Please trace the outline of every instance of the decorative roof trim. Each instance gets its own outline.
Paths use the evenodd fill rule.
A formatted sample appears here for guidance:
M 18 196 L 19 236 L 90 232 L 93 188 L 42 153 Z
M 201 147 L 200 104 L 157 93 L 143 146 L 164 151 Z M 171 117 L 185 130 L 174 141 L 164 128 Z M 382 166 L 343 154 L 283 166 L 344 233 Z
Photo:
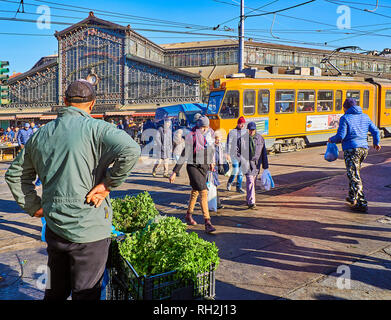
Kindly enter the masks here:
M 184 76 L 190 77 L 197 80 L 201 78 L 202 77 L 198 74 L 192 73 L 182 70 L 175 68 L 153 61 L 142 58 L 130 54 L 126 54 L 126 59 L 132 60 L 148 65 L 170 71 L 171 72 L 183 75 Z
M 25 78 L 44 69 L 50 68 L 56 65 L 58 65 L 58 62 L 56 61 L 51 61 L 51 62 L 41 65 L 35 68 L 30 69 L 30 70 L 8 80 L 8 84 L 12 84 Z

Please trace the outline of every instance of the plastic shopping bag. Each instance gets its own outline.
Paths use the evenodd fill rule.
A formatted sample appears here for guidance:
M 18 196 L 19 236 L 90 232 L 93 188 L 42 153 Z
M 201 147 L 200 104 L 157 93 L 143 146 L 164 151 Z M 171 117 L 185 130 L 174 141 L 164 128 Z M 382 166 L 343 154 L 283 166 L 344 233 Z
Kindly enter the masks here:
M 267 191 L 268 191 L 276 186 L 275 185 L 272 177 L 268 169 L 264 169 L 262 174 L 259 180 L 260 180 L 261 184 L 260 182 L 261 187 Z
M 334 143 L 327 143 L 327 148 L 324 157 L 325 160 L 330 162 L 334 161 L 338 158 L 339 152 L 337 145 Z
M 215 184 L 213 182 L 213 176 L 212 172 L 209 172 L 208 175 L 207 183 L 208 193 L 208 207 L 210 211 L 212 211 L 216 212 L 217 210 L 217 188 Z
M 42 224 L 41 235 L 41 240 L 42 242 L 46 242 L 45 236 L 46 226 L 46 221 L 44 217 L 42 217 L 41 220 Z
M 227 177 L 231 176 L 232 170 L 232 164 L 228 162 L 224 164 L 224 176 Z

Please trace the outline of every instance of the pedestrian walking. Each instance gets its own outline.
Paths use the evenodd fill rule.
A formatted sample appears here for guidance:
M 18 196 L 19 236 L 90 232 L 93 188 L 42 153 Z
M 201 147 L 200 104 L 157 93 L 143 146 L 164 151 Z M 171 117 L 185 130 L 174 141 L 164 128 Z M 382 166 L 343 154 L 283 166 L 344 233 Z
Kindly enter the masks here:
M 242 115 L 238 120 L 236 128 L 230 131 L 227 138 L 227 146 L 226 150 L 227 154 L 227 161 L 232 163 L 232 171 L 227 183 L 227 189 L 229 192 L 236 177 L 237 180 L 236 187 L 236 191 L 240 193 L 246 193 L 242 188 L 243 175 L 241 167 L 241 137 L 247 132 L 245 128 L 245 124 L 246 120 Z
M 173 138 L 173 155 L 176 162 L 177 164 L 183 151 L 185 147 L 185 140 L 183 137 L 183 129 L 179 129 L 175 131 Z M 177 177 L 181 176 L 180 175 L 180 173 L 178 171 Z
M 213 143 L 208 143 L 206 136 L 209 131 L 210 134 L 209 125 L 209 119 L 205 116 L 200 118 L 199 119 L 196 125 L 186 137 L 185 142 L 185 147 L 180 158 L 178 163 L 175 166 L 169 179 L 170 183 L 174 183 L 176 176 L 185 162 L 187 162 L 186 168 L 192 189 L 185 219 L 189 225 L 196 225 L 197 223 L 192 217 L 195 205 L 199 195 L 200 197 L 201 210 L 204 218 L 205 230 L 208 234 L 216 230 L 211 222 L 208 205 L 208 200 L 207 177 L 208 171 L 214 171 L 215 164 L 214 159 L 214 150 Z
M 118 124 L 117 127 L 117 128 L 121 130 L 125 130 L 125 125 L 124 127 L 123 121 L 124 120 L 120 119 Z
M 107 260 L 111 233 L 112 208 L 109 194 L 112 189 L 118 187 L 128 176 L 140 155 L 140 148 L 129 135 L 106 122 L 94 119 L 90 115 L 96 100 L 95 90 L 87 80 L 77 80 L 69 85 L 65 93 L 65 107 L 59 110 L 57 119 L 40 128 L 31 138 L 10 166 L 5 175 L 6 181 L 16 201 L 22 209 L 34 217 L 44 217 L 46 221 L 46 230 L 45 237 L 47 242 L 48 262 L 48 281 L 43 300 L 66 300 L 71 293 L 74 300 L 94 300 L 100 298 L 102 280 Z M 43 190 L 41 199 L 37 194 L 32 183 L 37 173 L 42 178 Z
M 215 170 L 213 171 L 214 183 L 216 187 L 220 185 L 219 175 L 224 175 L 224 170 L 225 156 L 224 145 L 222 141 L 223 136 L 221 130 L 216 130 L 218 131 L 215 131 L 215 164 Z M 219 195 L 218 188 L 216 188 L 217 194 L 217 209 L 223 209 L 224 207 L 222 204 L 221 199 Z
M 256 122 L 250 122 L 247 126 L 248 132 L 242 138 L 244 141 L 242 153 L 243 155 L 247 155 L 242 159 L 243 164 L 242 167 L 245 173 L 246 179 L 246 199 L 249 210 L 256 207 L 255 190 L 256 184 L 256 180 L 260 170 L 261 164 L 264 171 L 265 170 L 268 169 L 268 160 L 266 147 L 264 139 L 261 134 L 257 133 L 256 128 Z
M 169 172 L 169 161 L 172 156 L 172 139 L 171 120 L 165 120 L 162 126 L 158 128 L 155 140 L 158 160 L 156 161 L 152 171 L 152 174 L 155 178 L 157 174 L 157 169 L 162 162 L 164 171 L 163 173 L 163 177 L 168 178 L 170 177 Z
M 22 150 L 31 136 L 32 134 L 32 130 L 30 129 L 30 125 L 29 123 L 25 123 L 23 128 L 18 131 L 17 137 L 18 145 L 19 145 Z
M 373 146 L 378 152 L 381 148 L 380 143 L 380 133 L 378 129 L 368 116 L 362 112 L 361 107 L 356 104 L 356 100 L 352 98 L 347 98 L 343 105 L 345 114 L 340 118 L 338 130 L 336 135 L 328 139 L 329 143 L 338 143 L 342 142 L 342 146 L 349 184 L 349 192 L 346 201 L 350 204 L 351 210 L 359 212 L 368 212 L 368 203 L 364 196 L 362 180 L 360 174 L 361 166 L 368 154 L 368 146 L 367 137 L 368 131 L 372 134 L 373 140 Z

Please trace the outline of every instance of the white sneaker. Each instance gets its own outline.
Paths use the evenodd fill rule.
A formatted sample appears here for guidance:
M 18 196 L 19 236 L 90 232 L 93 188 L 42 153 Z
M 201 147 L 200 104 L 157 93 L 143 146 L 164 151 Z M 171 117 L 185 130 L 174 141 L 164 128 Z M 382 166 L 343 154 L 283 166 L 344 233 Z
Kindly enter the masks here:
M 227 184 L 227 189 L 226 187 L 227 191 L 228 191 L 232 190 L 231 189 L 232 184 L 228 183 Z

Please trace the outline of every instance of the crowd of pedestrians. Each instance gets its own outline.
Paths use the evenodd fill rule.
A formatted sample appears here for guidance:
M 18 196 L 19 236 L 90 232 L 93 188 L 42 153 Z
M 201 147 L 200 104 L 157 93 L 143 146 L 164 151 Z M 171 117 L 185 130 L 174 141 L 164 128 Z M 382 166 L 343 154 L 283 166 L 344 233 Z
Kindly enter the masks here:
M 9 126 L 5 131 L 2 127 L 2 129 L 0 129 L 0 141 L 4 143 L 6 142 L 13 143 L 17 143 L 22 149 L 28 140 L 40 127 L 44 125 L 45 124 L 36 124 L 33 122 L 26 122 L 22 125 L 18 126 Z
M 50 276 L 44 300 L 66 300 L 71 293 L 73 299 L 99 299 L 104 270 L 107 260 L 112 228 L 111 223 L 112 209 L 109 195 L 111 190 L 120 186 L 130 174 L 141 154 L 140 145 L 135 141 L 136 133 L 132 118 L 124 118 L 117 123 L 95 120 L 90 115 L 96 101 L 96 95 L 93 86 L 85 80 L 77 80 L 69 85 L 65 93 L 65 107 L 60 109 L 57 118 L 40 129 L 33 123 L 25 123 L 22 128 L 8 128 L 2 134 L 2 138 L 20 144 L 20 151 L 6 173 L 5 178 L 13 196 L 21 208 L 32 216 L 46 219 L 46 237 Z M 239 118 L 235 127 L 230 130 L 226 143 L 222 143 L 224 136 L 220 130 L 211 130 L 208 117 L 198 114 L 193 128 L 179 128 L 169 119 L 160 122 L 146 121 L 140 130 L 154 129 L 154 136 L 147 138 L 146 144 L 151 144 L 156 161 L 151 172 L 156 177 L 159 165 L 163 162 L 163 176 L 173 184 L 185 163 L 191 189 L 185 220 L 190 225 L 198 224 L 193 217 L 196 202 L 199 197 L 206 233 L 217 231 L 211 220 L 209 206 L 212 184 L 217 187 L 221 184 L 220 175 L 229 176 L 226 189 L 230 191 L 236 178 L 236 192 L 246 194 L 246 202 L 249 209 L 256 208 L 255 193 L 256 181 L 261 173 L 261 168 L 268 173 L 269 163 L 264 139 L 257 131 L 257 124 L 243 117 Z M 337 134 L 329 139 L 330 143 L 342 143 L 349 182 L 349 193 L 347 199 L 354 211 L 367 212 L 367 207 L 360 175 L 360 168 L 368 152 L 367 131 L 372 132 L 374 149 L 380 150 L 380 132 L 353 99 L 346 99 L 344 106 L 345 115 L 341 117 Z M 37 193 L 34 181 L 41 176 L 43 187 L 41 198 Z M 168 163 L 170 159 L 175 159 L 175 165 L 170 175 Z M 216 191 L 217 210 L 224 208 Z M 246 190 L 242 188 L 243 177 L 246 177 Z

